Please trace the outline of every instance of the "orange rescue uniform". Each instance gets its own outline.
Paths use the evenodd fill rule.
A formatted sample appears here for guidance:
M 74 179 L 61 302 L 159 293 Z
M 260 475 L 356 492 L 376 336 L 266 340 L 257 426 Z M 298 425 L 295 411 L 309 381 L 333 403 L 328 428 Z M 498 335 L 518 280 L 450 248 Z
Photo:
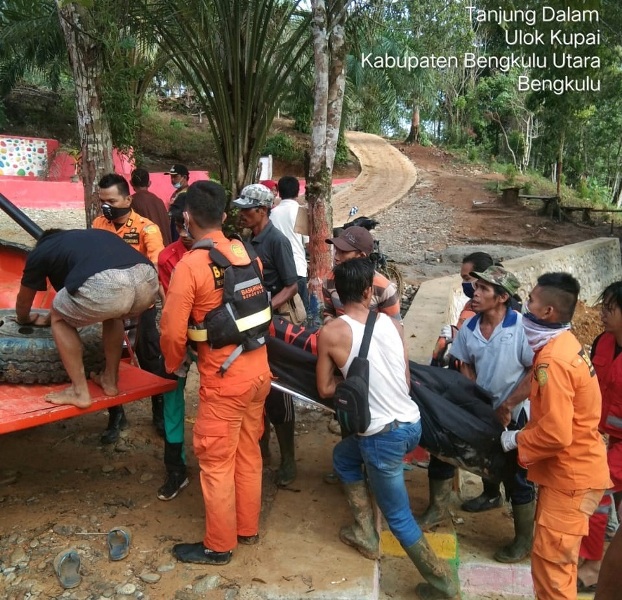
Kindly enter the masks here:
M 94 219 L 92 226 L 93 228 L 106 230 L 116 234 L 147 258 L 157 267 L 159 253 L 164 247 L 162 235 L 158 226 L 147 218 L 141 216 L 132 209 L 126 221 L 121 227 L 117 227 L 115 223 L 109 221 L 103 216 L 99 216 Z
M 610 486 L 605 445 L 598 431 L 601 409 L 601 395 L 595 372 L 588 355 L 571 331 L 566 331 L 550 341 L 536 353 L 534 360 L 534 373 L 530 391 L 531 419 L 517 437 L 519 460 L 528 470 L 528 479 L 539 485 L 531 566 L 536 594 L 539 600 L 576 600 L 577 564 L 581 538 L 588 532 L 588 519 L 597 507 L 605 489 Z
M 193 433 L 194 450 L 200 466 L 206 521 L 206 530 L 203 542 L 207 548 L 221 552 L 232 550 L 237 544 L 237 536 L 252 536 L 258 533 L 261 497 L 262 459 L 258 442 L 263 432 L 263 413 L 265 400 L 270 388 L 271 376 L 265 346 L 243 353 L 235 359 L 223 376 L 218 371 L 236 347 L 232 345 L 213 350 L 206 341 L 198 345 L 198 368 L 200 377 L 199 406 Z M 173 271 L 161 320 L 161 345 L 167 371 L 172 372 L 182 365 L 186 352 L 187 329 L 190 317 L 200 324 L 206 314 L 222 304 L 223 290 L 217 281 L 220 276 L 219 270 L 210 260 L 208 250 L 196 249 L 185 253 Z M 242 243 L 236 240 L 228 240 L 222 232 L 213 232 L 203 238 L 212 240 L 216 248 L 235 265 L 248 264 L 250 260 Z

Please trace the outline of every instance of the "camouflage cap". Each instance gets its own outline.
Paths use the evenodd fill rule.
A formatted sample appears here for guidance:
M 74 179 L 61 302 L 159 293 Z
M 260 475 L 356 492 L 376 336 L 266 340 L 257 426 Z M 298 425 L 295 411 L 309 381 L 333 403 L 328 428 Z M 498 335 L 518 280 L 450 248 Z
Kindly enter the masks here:
M 270 208 L 273 206 L 274 196 L 267 186 L 260 184 L 250 184 L 241 190 L 240 197 L 233 201 L 233 204 L 238 207 L 243 209 L 261 207 L 266 207 Z
M 471 276 L 491 284 L 500 286 L 512 296 L 518 292 L 520 285 L 520 283 L 513 273 L 510 272 L 500 266 L 492 265 L 483 272 L 470 272 Z

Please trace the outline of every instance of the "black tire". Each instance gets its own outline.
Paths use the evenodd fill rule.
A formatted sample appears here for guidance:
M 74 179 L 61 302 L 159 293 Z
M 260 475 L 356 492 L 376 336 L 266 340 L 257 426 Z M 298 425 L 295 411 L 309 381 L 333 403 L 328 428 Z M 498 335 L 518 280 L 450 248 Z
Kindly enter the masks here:
M 69 381 L 69 378 L 63 366 L 49 327 L 36 327 L 29 325 L 19 325 L 14 320 L 15 312 L 11 310 L 0 310 L 0 383 L 48 384 Z M 91 371 L 102 371 L 104 364 L 101 323 L 80 329 L 79 333 L 83 343 L 83 357 L 86 375 Z
M 385 266 L 378 271 L 386 277 L 395 284 L 400 298 L 401 299 L 404 293 L 404 284 L 403 277 L 400 271 L 396 265 L 391 262 L 387 262 Z

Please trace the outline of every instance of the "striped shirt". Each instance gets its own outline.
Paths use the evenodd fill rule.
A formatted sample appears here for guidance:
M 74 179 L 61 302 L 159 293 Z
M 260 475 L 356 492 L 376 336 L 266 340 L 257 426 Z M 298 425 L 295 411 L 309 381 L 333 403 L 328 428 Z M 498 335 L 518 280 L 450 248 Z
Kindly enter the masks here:
M 400 298 L 396 286 L 390 280 L 375 270 L 374 276 L 371 302 L 369 309 L 374 310 L 387 315 L 401 322 L 402 320 L 400 310 Z M 344 314 L 343 306 L 340 300 L 335 287 L 334 278 L 332 276 L 323 281 L 323 294 L 324 308 L 323 315 L 324 323 L 328 317 L 334 318 Z

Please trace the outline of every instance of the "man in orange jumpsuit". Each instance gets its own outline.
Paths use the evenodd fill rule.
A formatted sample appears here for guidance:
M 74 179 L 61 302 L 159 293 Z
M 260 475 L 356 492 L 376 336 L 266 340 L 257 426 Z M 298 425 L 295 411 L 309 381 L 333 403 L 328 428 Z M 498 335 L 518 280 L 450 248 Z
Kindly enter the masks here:
M 93 220 L 93 228 L 110 231 L 114 233 L 147 258 L 157 267 L 158 257 L 164 246 L 161 232 L 158 226 L 148 219 L 139 215 L 131 207 L 132 200 L 128 183 L 123 176 L 113 173 L 103 175 L 98 184 L 102 215 Z M 155 374 L 159 374 L 159 335 L 156 323 L 156 309 L 155 305 L 142 313 L 139 319 L 136 346 L 136 353 L 142 369 Z M 101 442 L 105 444 L 113 443 L 118 439 L 120 430 L 128 426 L 123 406 L 110 407 L 108 425 L 101 438 Z M 152 397 L 153 424 L 160 435 L 164 435 L 163 410 L 163 396 L 159 394 Z
M 539 277 L 537 284 L 530 294 L 523 323 L 528 341 L 534 352 L 534 374 L 530 391 L 531 419 L 522 431 L 504 431 L 501 436 L 502 448 L 507 452 L 518 447 L 519 462 L 528 469 L 528 479 L 539 485 L 531 566 L 536 595 L 539 600 L 575 600 L 577 593 L 577 564 L 581 540 L 588 530 L 588 520 L 597 507 L 604 492 L 610 485 L 605 446 L 598 430 L 601 411 L 601 396 L 596 374 L 588 355 L 569 329 L 580 290 L 578 280 L 566 273 L 548 273 Z
M 198 460 L 205 508 L 206 528 L 203 540 L 197 543 L 174 545 L 173 554 L 182 562 L 219 565 L 228 563 L 238 543 L 257 543 L 261 500 L 262 461 L 259 444 L 263 429 L 263 413 L 265 400 L 270 388 L 271 377 L 265 345 L 244 351 L 231 361 L 238 346 L 231 343 L 218 348 L 205 340 L 197 342 L 200 381 L 199 404 L 193 435 L 194 452 Z M 176 266 L 169 287 L 161 320 L 161 346 L 167 372 L 176 372 L 185 360 L 188 325 L 192 322 L 202 324 L 207 314 L 223 306 L 223 289 L 227 273 L 213 261 L 209 251 L 196 247 L 184 255 Z M 186 225 L 191 236 L 199 242 L 210 243 L 233 265 L 249 265 L 250 258 L 242 242 L 227 239 L 221 230 L 225 216 L 226 197 L 223 187 L 211 181 L 199 181 L 189 187 L 186 196 Z M 266 332 L 271 319 L 267 295 L 261 284 L 261 295 L 265 295 L 267 318 L 265 324 Z

